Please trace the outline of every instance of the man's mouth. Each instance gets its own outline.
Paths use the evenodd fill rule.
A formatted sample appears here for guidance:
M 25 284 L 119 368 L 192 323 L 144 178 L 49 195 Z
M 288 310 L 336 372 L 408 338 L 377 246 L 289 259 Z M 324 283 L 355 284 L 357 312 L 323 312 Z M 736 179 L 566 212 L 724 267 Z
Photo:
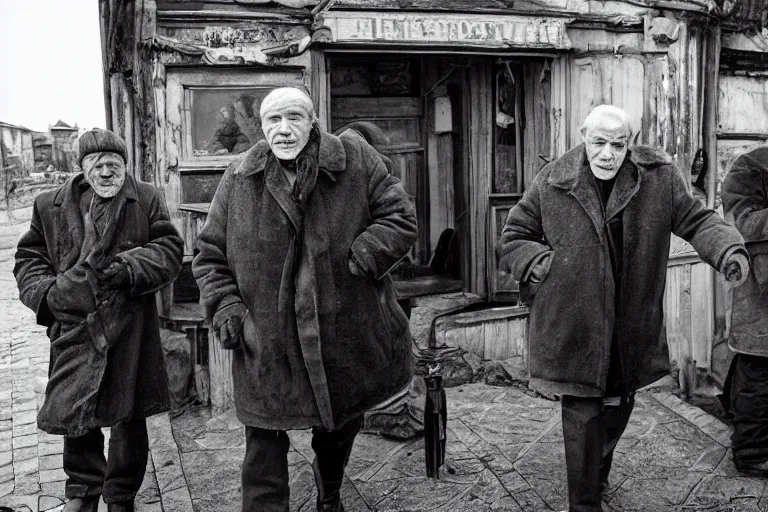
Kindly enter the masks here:
M 296 141 L 289 141 L 284 140 L 280 141 L 276 141 L 275 144 L 279 147 L 286 149 L 288 149 L 292 148 L 296 145 Z

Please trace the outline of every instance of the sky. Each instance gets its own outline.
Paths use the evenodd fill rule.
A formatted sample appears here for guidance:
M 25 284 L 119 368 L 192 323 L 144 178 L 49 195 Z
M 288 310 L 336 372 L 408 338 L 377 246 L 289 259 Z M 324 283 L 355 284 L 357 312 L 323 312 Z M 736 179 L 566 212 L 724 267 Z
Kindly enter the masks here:
M 98 0 L 0 0 L 0 121 L 23 126 L 38 131 L 45 131 L 60 119 L 73 126 L 76 122 L 80 128 L 106 127 L 105 122 L 98 7 Z

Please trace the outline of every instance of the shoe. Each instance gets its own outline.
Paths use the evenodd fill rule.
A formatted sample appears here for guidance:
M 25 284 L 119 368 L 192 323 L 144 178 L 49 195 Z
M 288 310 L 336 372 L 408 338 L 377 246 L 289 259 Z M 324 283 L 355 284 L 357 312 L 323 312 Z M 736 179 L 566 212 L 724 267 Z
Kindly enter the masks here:
M 343 505 L 339 500 L 338 502 L 331 504 L 317 502 L 317 512 L 345 512 Z
M 98 512 L 98 507 L 100 499 L 100 496 L 90 496 L 92 497 L 78 498 L 71 498 L 66 504 L 62 512 Z
M 735 464 L 737 471 L 746 475 L 768 478 L 768 461 L 763 462 L 754 464 L 736 463 Z

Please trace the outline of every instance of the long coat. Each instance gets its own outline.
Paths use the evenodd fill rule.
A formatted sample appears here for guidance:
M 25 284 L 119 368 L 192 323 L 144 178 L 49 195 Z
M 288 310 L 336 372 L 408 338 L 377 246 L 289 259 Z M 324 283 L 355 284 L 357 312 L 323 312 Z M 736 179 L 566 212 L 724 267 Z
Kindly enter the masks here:
M 768 147 L 761 147 L 737 158 L 732 165 L 722 185 L 722 196 L 726 220 L 734 224 L 744 238 L 751 261 L 751 271 L 745 283 L 733 290 L 732 312 L 729 345 L 734 351 L 746 354 L 768 357 Z
M 289 185 L 266 141 L 260 141 L 224 174 L 211 205 L 206 224 L 199 235 L 193 269 L 201 291 L 201 301 L 210 316 L 228 305 L 242 301 L 248 309 L 244 322 L 242 347 L 233 353 L 233 376 L 237 416 L 245 425 L 282 430 L 322 426 L 330 431 L 408 386 L 413 369 L 408 319 L 398 304 L 388 270 L 407 253 L 417 236 L 415 211 L 399 180 L 389 174 L 375 150 L 352 130 L 338 137 L 321 131 L 317 183 L 303 215 L 291 197 Z M 352 274 L 347 266 L 351 252 L 369 274 L 361 277 Z
M 687 190 L 681 174 L 663 151 L 641 146 L 634 148 L 626 155 L 632 165 L 625 163 L 603 213 L 582 144 L 542 169 L 519 203 L 511 209 L 501 235 L 499 250 L 501 268 L 509 268 L 517 281 L 521 280 L 531 264 L 547 251 L 554 251 L 549 274 L 534 292 L 530 313 L 530 383 L 544 393 L 596 397 L 604 395 L 609 367 L 611 341 L 615 330 L 625 385 L 632 391 L 651 383 L 669 372 L 668 351 L 663 321 L 663 300 L 671 232 L 690 242 L 705 262 L 718 269 L 728 249 L 742 245 L 742 237 L 714 212 L 702 206 Z M 615 285 L 605 227 L 606 221 L 623 211 L 623 267 L 619 297 L 615 297 Z
M 130 289 L 111 291 L 101 290 L 88 275 L 90 271 L 81 261 L 81 249 L 87 229 L 80 208 L 81 187 L 84 177 L 80 173 L 56 190 L 42 194 L 35 200 L 30 230 L 19 240 L 14 271 L 22 302 L 36 313 L 38 323 L 47 326 L 51 342 L 49 376 L 45 401 L 38 414 L 38 427 L 50 433 L 78 437 L 97 427 L 111 426 L 121 421 L 146 417 L 169 409 L 170 400 L 160 337 L 154 292 L 174 279 L 180 268 L 184 244 L 170 221 L 165 203 L 153 187 L 127 176 L 120 194 L 112 200 L 125 201 L 119 210 L 115 236 L 108 246 L 106 261 L 118 254 L 130 267 L 134 277 L 133 285 Z M 55 286 L 57 300 L 47 300 Z

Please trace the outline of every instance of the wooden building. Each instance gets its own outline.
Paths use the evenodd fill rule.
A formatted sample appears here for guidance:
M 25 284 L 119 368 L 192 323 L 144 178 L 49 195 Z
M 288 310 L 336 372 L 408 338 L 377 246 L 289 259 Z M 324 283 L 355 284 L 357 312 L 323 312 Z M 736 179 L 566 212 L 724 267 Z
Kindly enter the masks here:
M 233 158 L 260 138 L 258 103 L 273 86 L 302 85 L 310 89 L 322 125 L 333 132 L 356 120 L 374 123 L 386 133 L 385 150 L 399 165 L 400 176 L 417 207 L 420 237 L 411 255 L 412 265 L 399 274 L 397 288 L 404 298 L 460 291 L 471 292 L 490 302 L 509 301 L 511 306 L 476 315 L 478 322 L 496 325 L 485 330 L 482 356 L 501 358 L 525 354 L 525 340 L 508 341 L 513 323 L 520 321 L 515 282 L 497 270 L 493 251 L 506 212 L 521 196 L 541 167 L 580 141 L 579 125 L 592 107 L 606 102 L 621 106 L 633 116 L 638 142 L 664 147 L 710 207 L 715 205 L 719 174 L 704 169 L 722 169 L 730 149 L 765 140 L 768 129 L 764 64 L 759 78 L 735 73 L 720 81 L 718 62 L 727 19 L 739 8 L 743 19 L 761 19 L 761 3 L 755 0 L 745 15 L 743 4 L 697 0 L 206 0 L 100 0 L 107 109 L 110 127 L 125 137 L 130 149 L 129 166 L 136 177 L 162 188 L 174 221 L 185 236 L 187 260 L 193 256 L 193 243 L 221 175 Z M 723 293 L 717 294 L 713 272 L 679 239 L 673 243 L 666 302 L 670 357 L 683 376 L 709 372 L 717 332 L 723 335 Z M 191 289 L 162 296 L 163 314 L 192 329 L 200 328 Z M 458 271 L 436 273 L 430 262 L 445 230 L 454 228 L 460 253 Z M 761 116 L 752 125 L 727 102 L 733 87 L 753 99 L 759 88 Z M 758 40 L 728 34 L 729 45 L 756 45 Z M 475 346 L 478 339 L 459 334 L 449 338 Z M 752 104 L 740 103 L 746 112 L 758 112 Z

